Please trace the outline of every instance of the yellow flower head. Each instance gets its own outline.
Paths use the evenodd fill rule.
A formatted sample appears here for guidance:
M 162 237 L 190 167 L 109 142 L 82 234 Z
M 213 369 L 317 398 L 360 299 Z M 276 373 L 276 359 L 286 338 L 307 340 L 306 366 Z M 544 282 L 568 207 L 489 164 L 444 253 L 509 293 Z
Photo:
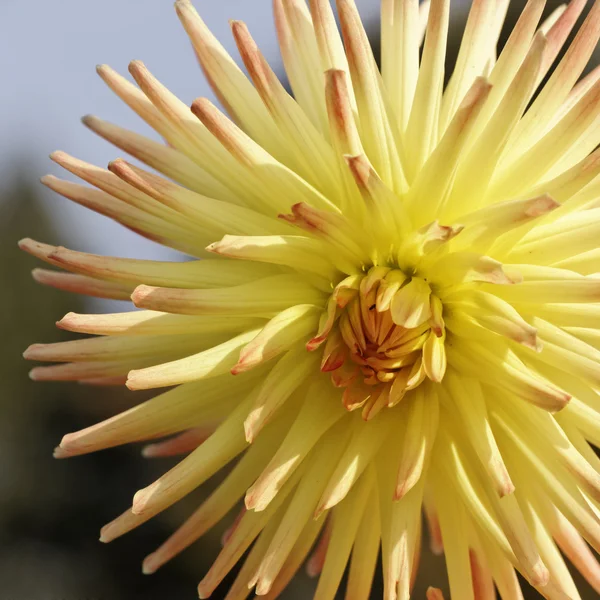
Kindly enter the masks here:
M 328 0 L 274 0 L 274 14 L 292 97 L 267 64 L 243 22 L 231 25 L 248 77 L 215 40 L 188 0 L 177 0 L 176 9 L 204 71 L 228 117 L 203 97 L 189 108 L 167 91 L 139 61 L 129 66 L 137 87 L 104 65 L 97 70 L 108 86 L 166 140 L 161 144 L 91 116 L 83 120 L 88 127 L 155 170 L 151 172 L 118 158 L 105 171 L 59 152 L 51 158 L 93 187 L 45 177 L 49 188 L 148 237 L 200 259 L 173 263 L 103 257 L 24 240 L 23 249 L 65 271 L 35 270 L 37 281 L 68 290 L 106 298 L 131 299 L 140 311 L 106 315 L 67 314 L 58 327 L 99 337 L 29 347 L 26 358 L 61 363 L 33 369 L 32 378 L 171 389 L 102 423 L 65 436 L 55 453 L 60 459 L 130 442 L 176 435 L 145 447 L 147 457 L 188 453 L 178 465 L 134 496 L 132 507 L 101 530 L 107 542 L 151 519 L 232 462 L 225 480 L 176 533 L 144 561 L 144 572 L 152 573 L 245 500 L 245 506 L 198 590 L 206 599 L 245 553 L 250 550 L 226 599 L 245 599 L 251 591 L 275 599 L 307 558 L 308 573 L 319 578 L 315 599 L 332 599 L 350 562 L 346 600 L 364 600 L 369 596 L 380 547 L 385 600 L 408 599 L 419 561 L 424 511 L 434 552 L 444 552 L 453 600 L 491 600 L 495 584 L 504 600 L 522 599 L 516 570 L 548 599 L 580 598 L 561 554 L 565 554 L 600 593 L 600 568 L 588 545 L 600 552 L 600 462 L 589 443 L 600 447 L 600 153 L 600 69 L 578 81 L 600 36 L 600 2 L 595 2 L 560 62 L 556 60 L 586 3 L 575 0 L 540 23 L 545 0 L 529 0 L 498 57 L 495 51 L 509 0 L 473 0 L 454 71 L 444 87 L 449 0 L 382 0 L 382 68 L 379 72 L 353 0 L 337 0 L 341 34 Z M 429 589 L 430 600 L 442 598 L 440 590 Z

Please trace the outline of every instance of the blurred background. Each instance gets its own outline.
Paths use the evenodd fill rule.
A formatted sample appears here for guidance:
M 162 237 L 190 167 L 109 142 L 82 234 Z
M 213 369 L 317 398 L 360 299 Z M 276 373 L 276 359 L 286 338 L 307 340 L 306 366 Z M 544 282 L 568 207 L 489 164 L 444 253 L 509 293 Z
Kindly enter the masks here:
M 53 324 L 67 312 L 127 311 L 126 303 L 91 300 L 37 286 L 29 275 L 36 261 L 16 249 L 17 239 L 26 236 L 84 251 L 139 258 L 176 259 L 176 254 L 141 238 L 112 222 L 58 197 L 37 182 L 47 172 L 65 176 L 46 156 L 59 148 L 102 167 L 120 154 L 77 122 L 87 112 L 155 138 L 155 134 L 107 89 L 96 75 L 94 65 L 105 62 L 125 74 L 129 60 L 141 58 L 161 81 L 189 105 L 196 96 L 215 97 L 203 78 L 169 0 L 104 0 L 100 2 L 28 0 L 0 0 L 0 62 L 5 91 L 0 97 L 0 331 L 2 335 L 0 371 L 0 600 L 111 600 L 196 599 L 196 585 L 217 553 L 224 527 L 209 534 L 151 578 L 141 575 L 141 559 L 161 543 L 210 490 L 211 481 L 189 498 L 132 533 L 107 546 L 96 541 L 100 527 L 128 507 L 133 493 L 172 466 L 168 459 L 148 461 L 141 458 L 139 447 L 119 448 L 65 462 L 52 459 L 52 450 L 65 432 L 76 431 L 132 405 L 133 399 L 124 391 L 67 384 L 35 384 L 26 377 L 30 366 L 20 356 L 29 343 L 67 339 Z M 211 29 L 233 54 L 234 46 L 227 21 L 231 18 L 244 20 L 277 72 L 283 73 L 271 13 L 271 0 L 197 0 L 195 4 Z M 447 589 L 443 560 L 425 554 L 414 597 L 421 600 L 430 584 Z M 449 63 L 454 61 L 470 0 L 453 0 Z M 379 0 L 357 0 L 377 53 L 379 35 Z M 310 598 L 313 583 L 301 575 L 283 598 Z M 502 43 L 526 1 L 512 0 Z M 582 597 L 590 599 L 599 597 L 582 583 Z M 547 12 L 557 7 L 560 0 L 548 0 Z M 222 599 L 227 582 L 214 595 Z M 381 589 L 376 588 L 372 598 L 382 598 Z M 540 598 L 528 589 L 526 598 Z

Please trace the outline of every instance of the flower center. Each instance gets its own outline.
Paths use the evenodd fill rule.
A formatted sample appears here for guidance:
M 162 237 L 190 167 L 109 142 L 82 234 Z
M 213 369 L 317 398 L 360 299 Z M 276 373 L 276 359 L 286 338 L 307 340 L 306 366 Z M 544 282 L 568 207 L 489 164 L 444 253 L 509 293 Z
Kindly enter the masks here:
M 402 270 L 385 267 L 372 267 L 367 274 L 350 276 L 337 285 L 331 297 L 318 334 L 307 346 L 312 351 L 325 341 L 321 371 L 330 372 L 335 387 L 344 388 L 342 402 L 348 410 L 362 409 L 363 418 L 369 420 L 385 407 L 391 407 L 399 403 L 407 392 L 415 388 L 427 378 L 435 382 L 441 381 L 446 370 L 445 341 L 446 334 L 442 315 L 443 305 L 424 278 L 407 276 Z

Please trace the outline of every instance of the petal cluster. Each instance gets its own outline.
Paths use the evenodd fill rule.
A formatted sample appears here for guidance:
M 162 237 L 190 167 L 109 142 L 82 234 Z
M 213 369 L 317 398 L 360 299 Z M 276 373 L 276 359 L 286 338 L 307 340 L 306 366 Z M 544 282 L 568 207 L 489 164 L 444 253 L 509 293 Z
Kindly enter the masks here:
M 143 440 L 145 457 L 187 455 L 159 479 L 135 494 L 130 508 L 102 529 L 101 540 L 110 542 L 168 508 L 229 464 L 225 480 L 171 537 L 143 561 L 144 572 L 152 573 L 244 503 L 198 592 L 207 599 L 246 554 L 227 600 L 278 596 L 304 562 L 309 575 L 319 578 L 314 598 L 333 599 L 349 563 L 346 600 L 367 600 L 378 561 L 382 561 L 384 600 L 407 600 L 411 595 L 424 536 L 435 553 L 444 553 L 453 600 L 478 600 L 522 598 L 517 571 L 548 600 L 581 598 L 563 557 L 567 557 L 600 594 L 600 567 L 591 549 L 600 552 L 600 462 L 592 446 L 600 447 L 600 276 L 600 69 L 580 78 L 600 37 L 600 1 L 595 1 L 577 29 L 586 0 L 574 0 L 543 19 L 545 0 L 529 0 L 501 51 L 497 46 L 509 1 L 473 0 L 453 72 L 445 73 L 450 0 L 381 0 L 382 68 L 377 65 L 353 0 L 336 0 L 339 29 L 329 0 L 273 0 L 274 14 L 284 65 L 294 94 L 287 93 L 242 22 L 230 23 L 245 73 L 214 38 L 188 0 L 176 0 L 176 10 L 224 113 L 205 97 L 184 106 L 137 60 L 129 65 L 135 85 L 104 65 L 97 69 L 104 82 L 165 140 L 161 144 L 93 116 L 84 117 L 84 125 L 145 165 L 118 158 L 104 170 L 58 151 L 51 159 L 90 185 L 45 176 L 46 186 L 148 238 L 192 256 L 192 261 L 173 263 L 99 256 L 23 239 L 22 248 L 57 269 L 35 269 L 36 281 L 72 292 L 133 302 L 140 311 L 103 315 L 66 314 L 59 328 L 93 337 L 29 347 L 25 358 L 56 363 L 31 370 L 35 380 L 71 380 L 96 385 L 126 385 L 130 390 L 161 389 L 159 395 L 101 423 L 65 436 L 54 454 L 62 458 Z M 442 600 L 442 591 L 430 588 L 427 600 Z

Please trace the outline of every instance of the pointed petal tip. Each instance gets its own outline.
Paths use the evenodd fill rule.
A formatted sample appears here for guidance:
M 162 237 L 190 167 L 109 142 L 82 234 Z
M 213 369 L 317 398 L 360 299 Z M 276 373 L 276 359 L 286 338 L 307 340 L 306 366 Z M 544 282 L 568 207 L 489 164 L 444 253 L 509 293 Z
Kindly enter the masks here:
M 144 388 L 140 386 L 137 376 L 137 371 L 130 371 L 128 375 L 126 380 L 125 385 L 128 389 L 132 391 L 136 391 Z
M 153 286 L 143 285 L 143 284 L 136 287 L 131 295 L 131 299 L 134 305 L 141 308 L 146 298 L 152 294 L 157 288 Z
M 207 591 L 201 582 L 198 586 L 197 590 L 198 596 L 200 600 L 204 600 L 210 598 L 211 592 Z
M 150 444 L 145 446 L 141 449 L 141 456 L 144 458 L 154 458 L 156 457 L 155 450 L 155 446 L 154 444 Z
M 257 596 L 261 596 L 265 595 L 269 593 L 272 587 L 273 582 L 269 580 L 259 579 L 256 584 L 255 592 Z
M 81 117 L 81 122 L 87 127 L 92 128 L 93 125 L 99 121 L 99 118 L 92 114 L 87 114 Z
M 252 492 L 252 488 L 250 488 L 247 492 L 244 498 L 244 504 L 247 510 L 254 510 L 256 509 L 257 497 Z
M 543 195 L 538 197 L 531 201 L 525 212 L 526 216 L 534 218 L 544 215 L 561 206 L 560 202 L 557 201 L 548 194 Z
M 68 458 L 71 456 L 66 449 L 62 446 L 62 442 L 61 441 L 61 445 L 57 446 L 53 451 L 53 457 L 56 459 L 61 459 Z
M 132 503 L 131 512 L 135 515 L 141 515 L 147 507 L 148 501 L 151 494 L 151 486 L 138 490 L 134 495 Z
M 533 587 L 543 587 L 548 584 L 550 579 L 550 575 L 549 571 L 540 558 L 537 563 L 533 567 L 532 571 L 530 575 L 530 582 Z
M 401 482 L 396 486 L 393 497 L 393 501 L 398 501 L 402 499 L 414 486 L 418 481 L 411 481 L 407 479 Z
M 44 379 L 43 380 L 44 367 L 36 367 L 32 369 L 31 369 L 28 374 L 29 378 L 33 381 L 43 381 Z
M 142 563 L 142 573 L 145 575 L 150 575 L 155 573 L 158 569 L 160 565 L 156 562 L 156 553 L 152 553 L 145 557 Z
M 36 356 L 38 355 L 38 350 L 43 347 L 43 344 L 31 344 L 23 351 L 22 355 L 24 359 L 29 360 L 37 360 Z
M 233 375 L 237 375 L 246 371 L 250 368 L 252 368 L 244 364 L 244 362 L 240 361 L 230 369 L 230 373 Z
M 56 327 L 60 329 L 65 329 L 70 326 L 77 317 L 77 313 L 69 312 L 63 316 L 60 320 L 55 323 Z
M 114 534 L 111 530 L 113 529 L 113 522 L 110 522 L 102 527 L 100 531 L 99 541 L 102 543 L 109 543 L 114 540 L 116 536 Z
M 22 250 L 27 251 L 35 242 L 33 239 L 29 238 L 21 238 L 17 243 L 18 248 Z
M 426 599 L 429 600 L 444 600 L 444 597 L 442 592 L 439 588 L 429 587 L 427 590 L 426 595 Z

